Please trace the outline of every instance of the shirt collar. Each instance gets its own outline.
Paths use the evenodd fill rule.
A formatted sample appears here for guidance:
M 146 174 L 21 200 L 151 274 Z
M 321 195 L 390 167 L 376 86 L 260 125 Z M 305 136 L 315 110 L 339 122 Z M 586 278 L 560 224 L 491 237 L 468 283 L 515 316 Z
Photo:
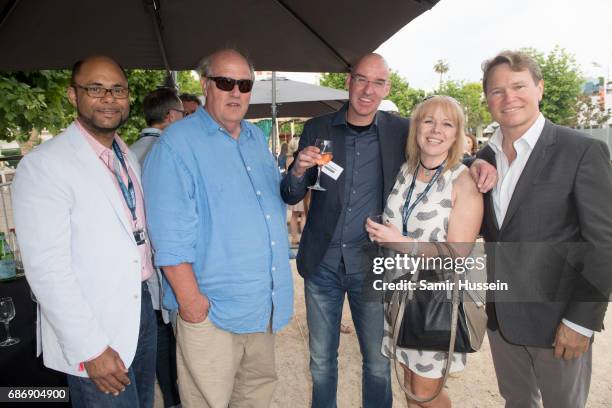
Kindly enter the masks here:
M 332 120 L 331 122 L 332 126 L 338 126 L 343 125 L 348 127 L 347 114 L 349 102 L 346 102 L 337 112 L 333 114 Z M 374 126 L 378 126 L 378 110 L 374 118 L 373 122 Z
M 82 125 L 77 118 L 75 122 L 82 135 L 83 135 L 94 151 L 97 157 L 102 157 L 105 155 L 112 153 L 112 149 L 108 148 L 102 144 L 89 132 Z M 114 139 L 118 144 L 124 156 L 126 156 L 128 149 L 126 144 L 120 139 L 115 132 Z
M 545 124 L 544 116 L 540 113 L 537 119 L 532 125 L 515 143 L 522 141 L 528 145 L 530 150 L 533 150 L 541 134 Z M 503 135 L 501 131 L 501 127 L 499 127 L 491 138 L 489 144 L 496 150 L 501 152 L 502 150 Z
M 228 131 L 215 121 L 206 109 L 198 109 L 191 115 L 197 115 L 203 122 L 208 134 L 215 134 L 212 132 L 219 131 L 229 135 Z M 240 124 L 240 137 L 252 135 L 248 126 L 248 122 L 243 119 Z
M 162 134 L 162 130 L 157 128 L 152 127 L 148 127 L 143 129 L 140 134 L 143 135 L 147 134 L 148 135 L 156 134 L 158 136 Z

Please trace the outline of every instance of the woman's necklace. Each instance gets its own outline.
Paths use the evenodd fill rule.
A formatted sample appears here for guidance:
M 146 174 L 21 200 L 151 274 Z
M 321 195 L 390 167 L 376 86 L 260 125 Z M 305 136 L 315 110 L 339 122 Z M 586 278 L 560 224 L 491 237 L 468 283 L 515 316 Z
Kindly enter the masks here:
M 445 164 L 445 160 L 439 165 L 430 168 L 430 167 L 425 166 L 421 160 L 419 160 L 420 164 L 420 165 L 423 169 L 423 172 L 425 176 L 430 176 L 432 172 L 434 172 Z

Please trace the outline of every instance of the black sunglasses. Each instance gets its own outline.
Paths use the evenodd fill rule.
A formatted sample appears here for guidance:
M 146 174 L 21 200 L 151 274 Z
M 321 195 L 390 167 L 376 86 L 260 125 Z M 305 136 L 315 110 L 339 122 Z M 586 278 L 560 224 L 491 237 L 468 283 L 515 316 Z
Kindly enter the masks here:
M 241 93 L 247 93 L 251 91 L 253 86 L 253 80 L 247 79 L 243 79 L 237 80 L 232 78 L 222 77 L 209 77 L 207 78 L 215 82 L 217 88 L 223 91 L 227 91 L 228 92 L 233 90 L 236 84 L 238 85 L 238 88 Z

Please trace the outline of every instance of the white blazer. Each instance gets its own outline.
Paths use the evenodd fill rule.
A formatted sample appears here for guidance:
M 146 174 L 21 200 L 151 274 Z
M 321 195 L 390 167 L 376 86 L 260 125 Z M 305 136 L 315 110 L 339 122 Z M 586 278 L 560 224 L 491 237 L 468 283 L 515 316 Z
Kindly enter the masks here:
M 23 158 L 17 169 L 12 188 L 15 227 L 21 251 L 27 280 L 38 301 L 38 317 L 40 332 L 37 337 L 38 355 L 42 351 L 45 365 L 50 368 L 77 376 L 87 377 L 87 372 L 78 370 L 80 363 L 96 356 L 109 346 L 118 352 L 126 367 L 130 366 L 135 354 L 139 333 L 141 294 L 141 259 L 123 203 L 123 198 L 116 187 L 107 168 L 96 155 L 88 142 L 73 123 L 61 134 L 39 146 Z M 131 152 L 128 157 L 130 165 L 140 179 L 140 168 Z

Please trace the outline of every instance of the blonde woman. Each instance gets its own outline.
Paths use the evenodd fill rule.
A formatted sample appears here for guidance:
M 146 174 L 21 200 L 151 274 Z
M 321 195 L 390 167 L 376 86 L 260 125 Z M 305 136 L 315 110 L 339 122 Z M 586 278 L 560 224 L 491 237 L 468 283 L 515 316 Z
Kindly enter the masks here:
M 467 169 L 461 162 L 465 148 L 464 117 L 462 109 L 455 99 L 445 96 L 433 96 L 416 107 L 412 115 L 406 151 L 408 159 L 399 172 L 394 188 L 388 198 L 383 218 L 384 225 L 367 220 L 366 229 L 374 241 L 391 246 L 403 252 L 435 255 L 435 246 L 425 243 L 435 242 L 473 243 L 477 237 L 483 216 L 483 205 L 482 196 Z M 442 380 L 447 354 L 443 352 L 398 348 L 395 357 L 404 369 L 404 386 L 419 398 L 428 398 L 434 394 Z M 408 407 L 447 408 L 451 406 L 450 396 L 443 390 L 435 399 L 422 405 L 408 399 Z M 450 372 L 457 372 L 464 369 L 466 362 L 466 354 L 455 353 Z M 382 347 L 383 354 L 392 359 L 392 338 L 385 334 Z M 459 256 L 468 256 L 470 248 L 458 244 L 456 248 Z M 389 332 L 389 322 L 385 321 L 385 333 Z

